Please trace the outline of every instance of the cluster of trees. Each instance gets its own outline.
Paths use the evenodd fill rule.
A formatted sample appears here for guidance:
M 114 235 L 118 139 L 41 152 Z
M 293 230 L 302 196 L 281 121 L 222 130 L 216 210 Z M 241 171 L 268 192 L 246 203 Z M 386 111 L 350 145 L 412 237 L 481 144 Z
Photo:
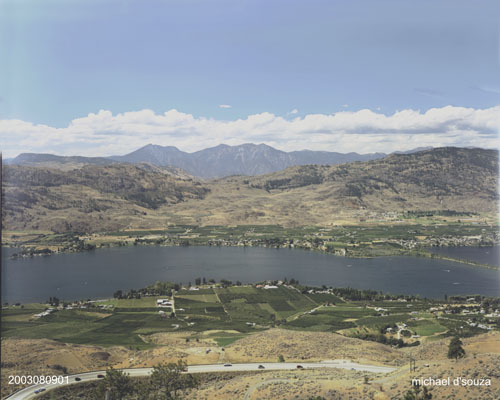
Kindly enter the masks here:
M 261 184 L 252 184 L 250 187 L 262 189 L 269 191 L 273 189 L 289 189 L 296 188 L 323 183 L 324 179 L 317 167 L 318 166 L 303 166 L 298 169 L 297 173 L 289 177 L 273 179 L 270 179 Z M 244 181 L 245 183 L 249 181 Z
M 114 294 L 114 298 L 123 299 L 129 299 L 140 298 L 143 296 L 171 296 L 173 291 L 177 291 L 181 289 L 181 284 L 177 283 L 169 282 L 162 282 L 158 281 L 154 284 L 141 289 L 135 290 L 130 290 L 129 292 L 125 292 L 121 290 L 117 290 Z
M 112 368 L 108 369 L 105 376 L 96 389 L 95 394 L 95 399 L 119 400 L 140 398 L 144 400 L 151 399 L 162 399 L 171 400 L 180 399 L 184 390 L 197 387 L 198 381 L 193 375 L 185 373 L 187 370 L 187 364 L 180 360 L 176 363 L 160 364 L 154 367 L 153 371 L 148 380 L 144 381 L 135 381 L 131 379 L 129 375 L 120 370 L 116 370 Z
M 347 197 L 356 197 L 361 198 L 364 193 L 365 193 L 364 186 L 359 182 L 355 183 L 347 183 L 341 191 L 342 191 L 342 195 L 346 196 Z
M 75 249 L 78 251 L 86 251 L 93 250 L 97 247 L 96 246 L 95 244 L 88 243 L 84 241 L 80 240 L 77 240 L 76 243 Z
M 60 299 L 56 297 L 49 297 L 49 300 L 46 302 L 50 305 L 56 307 L 58 307 L 60 303 Z
M 295 285 L 299 285 L 299 280 L 297 280 L 293 278 L 292 277 L 289 281 L 286 276 L 283 280 L 283 283 L 286 284 Z M 277 282 L 278 281 L 274 282 L 277 283 Z M 326 290 L 326 287 L 325 288 Z
M 22 257 L 32 257 L 36 255 L 49 255 L 53 253 L 53 251 L 48 248 L 38 249 L 36 249 L 32 247 L 26 247 L 21 249 L 19 253 L 14 253 L 9 257 L 12 259 L 16 259 Z
M 216 280 L 212 278 L 207 280 L 205 277 L 201 278 L 202 277 L 199 277 L 195 279 L 195 285 L 197 286 L 209 284 L 216 284 Z M 222 279 L 221 278 L 220 283 L 224 285 L 232 285 L 232 281 L 226 280 L 227 279 Z M 241 286 L 242 282 L 238 280 L 235 283 L 236 286 Z M 189 286 L 191 286 L 191 282 L 189 282 Z
M 221 279 L 220 282 L 221 286 L 225 288 L 232 285 L 232 281 L 224 279 Z M 240 284 L 241 286 L 241 281 Z
M 431 400 L 433 396 L 432 395 L 425 386 L 421 390 L 420 386 L 416 385 L 414 385 L 412 390 L 409 390 L 405 395 L 403 399 L 404 400 Z
M 451 303 L 465 303 L 468 299 L 473 298 L 475 302 L 480 302 L 483 296 L 479 295 L 455 295 L 449 296 L 445 295 L 445 300 Z
M 391 300 L 404 299 L 407 301 L 413 301 L 417 299 L 417 296 L 407 295 L 398 295 L 384 294 L 383 292 L 379 292 L 375 290 L 363 290 L 351 288 L 331 288 L 333 293 L 334 294 L 347 300 L 358 301 L 372 301 Z
M 362 333 L 364 334 L 359 334 L 354 337 L 364 340 L 372 341 L 384 344 L 395 346 L 399 348 L 406 347 L 411 347 L 420 345 L 419 341 L 409 343 L 405 342 L 401 339 L 389 338 L 382 334 Z
M 140 299 L 141 297 L 141 292 L 133 289 L 128 292 L 124 293 L 122 290 L 118 290 L 114 292 L 113 297 L 119 299 Z
M 155 284 L 136 290 L 133 289 L 127 292 L 120 290 L 115 291 L 113 297 L 119 299 L 139 299 L 143 296 L 172 296 L 173 291 L 178 291 L 182 288 L 182 283 L 164 282 L 157 281 Z M 216 280 L 212 278 L 207 280 L 205 277 L 199 277 L 195 279 L 195 285 L 199 286 L 202 284 L 216 284 Z M 219 283 L 224 287 L 232 286 L 233 282 L 225 279 L 220 279 Z M 243 284 L 241 281 L 237 280 L 233 285 L 239 286 Z M 187 286 L 192 286 L 190 281 Z M 293 281 L 298 283 L 298 281 L 291 280 Z
M 133 243 L 134 245 L 143 244 L 154 244 L 159 245 L 170 242 L 170 238 L 166 237 L 162 237 L 164 238 L 151 239 L 147 238 L 135 238 L 134 242 Z
M 269 191 L 273 189 L 284 188 L 289 188 L 290 186 L 291 179 L 289 178 L 284 178 L 280 179 L 276 179 L 267 181 L 263 186 L 257 186 L 264 189 L 267 191 Z
M 334 288 L 333 291 L 334 294 L 348 300 L 360 301 L 361 300 L 374 300 L 378 299 L 379 295 L 381 295 L 378 291 L 372 290 L 362 290 L 351 288 Z

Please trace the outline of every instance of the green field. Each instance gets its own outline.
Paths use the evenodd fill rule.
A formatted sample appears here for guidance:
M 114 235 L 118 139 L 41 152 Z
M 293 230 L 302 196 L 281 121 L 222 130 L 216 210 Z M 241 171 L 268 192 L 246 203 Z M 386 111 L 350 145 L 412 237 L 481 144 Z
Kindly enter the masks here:
M 431 307 L 435 307 L 439 302 L 427 300 L 397 301 L 378 300 L 349 301 L 331 293 L 314 293 L 283 285 L 270 289 L 250 285 L 225 287 L 217 285 L 197 290 L 180 290 L 174 296 L 175 316 L 170 308 L 158 308 L 155 300 L 168 296 L 155 296 L 130 299 L 112 299 L 75 305 L 73 309 L 59 309 L 49 315 L 39 318 L 33 317 L 49 306 L 38 304 L 4 307 L 2 315 L 2 337 L 47 338 L 69 343 L 90 344 L 105 346 L 121 345 L 134 349 L 144 349 L 152 346 L 145 336 L 159 332 L 185 332 L 188 337 L 213 329 L 219 332 L 213 338 L 220 346 L 225 346 L 247 335 L 276 326 L 287 329 L 313 331 L 338 332 L 349 335 L 378 334 L 385 333 L 386 329 L 404 323 L 411 332 L 422 337 L 430 337 L 457 332 L 466 336 L 484 332 L 482 328 L 472 327 L 467 322 L 471 315 L 449 314 L 438 317 L 427 310 Z
M 421 321 L 410 321 L 408 324 L 409 328 L 413 330 L 417 334 L 421 336 L 431 336 L 436 334 L 446 332 L 447 328 L 438 322 L 430 320 L 423 320 Z

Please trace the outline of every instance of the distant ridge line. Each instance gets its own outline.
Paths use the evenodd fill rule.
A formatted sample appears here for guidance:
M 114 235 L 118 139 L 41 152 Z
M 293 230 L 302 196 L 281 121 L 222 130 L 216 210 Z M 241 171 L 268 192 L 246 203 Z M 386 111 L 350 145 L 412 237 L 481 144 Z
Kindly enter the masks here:
M 174 167 L 179 168 L 194 176 L 207 179 L 236 175 L 245 175 L 252 176 L 280 171 L 292 166 L 305 165 L 333 165 L 356 161 L 367 161 L 385 157 L 387 154 L 383 153 L 359 154 L 354 152 L 346 153 L 323 151 L 304 150 L 287 152 L 279 150 L 265 144 L 257 144 L 247 143 L 242 145 L 232 146 L 224 144 L 190 153 L 180 150 L 174 146 L 164 146 L 149 144 L 127 154 L 107 157 L 59 156 L 51 154 L 23 153 L 8 161 L 9 164 L 25 165 L 74 164 L 84 164 L 107 165 L 119 162 L 136 164 L 145 163 L 160 167 Z
M 393 155 L 411 154 L 430 150 L 434 147 L 420 147 L 405 151 L 396 151 L 390 154 L 380 153 L 359 154 L 355 152 L 345 153 L 326 151 L 303 150 L 286 152 L 264 144 L 247 143 L 242 145 L 232 146 L 223 144 L 190 153 L 180 150 L 174 146 L 165 146 L 149 144 L 127 154 L 104 157 L 62 156 L 44 153 L 23 153 L 12 159 L 4 160 L 6 164 L 56 167 L 76 167 L 87 164 L 100 165 L 109 165 L 117 163 L 146 164 L 162 168 L 176 168 L 184 171 L 193 176 L 206 179 L 220 178 L 228 176 L 239 175 L 253 176 L 277 172 L 293 166 L 310 165 L 334 165 L 359 161 L 371 161 Z

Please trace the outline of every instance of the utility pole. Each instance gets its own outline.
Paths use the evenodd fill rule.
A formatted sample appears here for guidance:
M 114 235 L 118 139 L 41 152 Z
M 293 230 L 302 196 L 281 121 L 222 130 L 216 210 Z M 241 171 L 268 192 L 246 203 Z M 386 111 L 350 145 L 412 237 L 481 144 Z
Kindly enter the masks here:
M 415 357 L 414 359 L 410 353 L 410 372 L 412 372 L 416 371 L 416 362 Z

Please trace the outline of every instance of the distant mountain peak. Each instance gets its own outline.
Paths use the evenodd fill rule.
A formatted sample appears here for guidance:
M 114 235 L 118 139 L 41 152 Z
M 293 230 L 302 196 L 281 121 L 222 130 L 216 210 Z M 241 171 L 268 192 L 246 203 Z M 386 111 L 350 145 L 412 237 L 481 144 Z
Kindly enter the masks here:
M 419 147 L 412 149 L 404 151 L 396 151 L 391 154 L 412 154 L 418 152 L 431 150 L 435 147 L 430 146 L 427 146 L 423 147 Z
M 76 163 L 81 164 L 102 164 L 117 162 L 122 162 L 135 164 L 144 163 L 159 167 L 172 167 L 182 169 L 192 175 L 203 178 L 217 178 L 234 175 L 258 175 L 280 171 L 292 166 L 309 165 L 333 165 L 357 161 L 368 161 L 388 156 L 383 153 L 359 154 L 354 152 L 344 153 L 325 151 L 304 150 L 287 152 L 275 148 L 264 143 L 245 143 L 234 146 L 223 143 L 219 145 L 190 153 L 180 150 L 174 146 L 163 146 L 150 143 L 126 155 L 106 157 L 65 157 L 47 154 L 24 153 L 9 162 L 15 164 L 59 163 L 64 164 Z M 431 149 L 427 146 L 412 150 L 392 153 L 393 154 L 410 154 Z
M 366 161 L 386 156 L 380 153 L 364 155 L 353 153 L 345 154 L 333 152 L 311 150 L 287 152 L 276 149 L 264 143 L 257 144 L 251 143 L 245 143 L 233 146 L 223 143 L 216 146 L 190 153 L 182 151 L 172 146 L 159 146 L 150 144 L 123 156 L 115 156 L 110 158 L 117 161 L 133 163 L 145 162 L 158 166 L 170 166 L 180 168 L 195 176 L 206 178 L 217 178 L 235 175 L 257 175 L 279 171 L 295 165 L 320 164 L 332 165 L 354 161 Z
M 165 146 L 153 144 L 150 143 L 142 147 L 135 151 L 144 150 L 150 150 L 161 149 L 166 150 L 164 149 L 180 151 L 177 147 L 173 146 Z

